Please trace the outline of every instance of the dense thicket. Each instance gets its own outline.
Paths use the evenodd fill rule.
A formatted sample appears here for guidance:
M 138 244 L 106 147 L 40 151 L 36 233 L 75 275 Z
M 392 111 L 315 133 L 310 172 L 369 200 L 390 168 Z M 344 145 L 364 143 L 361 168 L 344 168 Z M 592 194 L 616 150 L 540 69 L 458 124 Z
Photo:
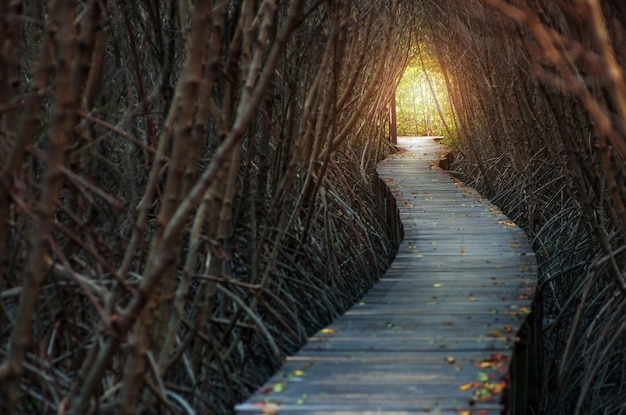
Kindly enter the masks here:
M 433 47 L 449 80 L 450 98 L 455 108 L 459 135 L 457 168 L 467 181 L 487 194 L 530 234 L 541 261 L 540 291 L 543 296 L 543 342 L 542 366 L 544 373 L 541 413 L 568 414 L 623 413 L 626 409 L 626 240 L 626 85 L 624 79 L 626 60 L 626 6 L 620 1 L 577 0 L 459 1 L 446 0 L 427 4 L 424 26 L 434 40 Z
M 174 1 L 31 0 L 0 3 L 0 413 L 140 413 L 160 410 L 164 413 L 224 413 L 275 369 L 286 352 L 294 351 L 311 332 L 344 309 L 372 285 L 392 253 L 393 232 L 384 226 L 384 204 L 375 198 L 375 164 L 385 153 L 384 127 L 391 93 L 407 60 L 414 12 L 407 1 L 234 0 Z
M 449 130 L 459 132 L 457 172 L 493 199 L 530 233 L 541 260 L 541 287 L 537 311 L 544 313 L 542 413 L 623 413 L 626 394 L 626 234 L 626 86 L 624 82 L 626 6 L 616 0 L 454 0 L 427 1 L 237 0 L 187 1 L 20 0 L 0 3 L 0 413 L 133 413 L 154 411 L 223 413 L 258 384 L 315 329 L 342 310 L 372 284 L 388 258 L 393 231 L 381 224 L 384 207 L 375 197 L 374 165 L 386 151 L 383 135 L 389 97 L 416 44 L 428 45 L 440 62 L 455 115 Z

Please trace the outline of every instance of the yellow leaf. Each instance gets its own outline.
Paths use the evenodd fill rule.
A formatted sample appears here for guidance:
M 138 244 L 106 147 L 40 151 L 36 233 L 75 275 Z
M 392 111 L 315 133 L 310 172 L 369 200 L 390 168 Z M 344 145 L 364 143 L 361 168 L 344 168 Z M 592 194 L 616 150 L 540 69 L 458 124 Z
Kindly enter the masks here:
M 458 387 L 458 389 L 462 391 L 466 391 L 472 388 L 472 383 L 467 383 Z
M 279 407 L 276 403 L 268 402 L 256 402 L 252 405 L 260 407 L 260 412 L 263 414 L 277 414 L 279 411 Z
M 502 392 L 506 387 L 506 382 L 499 382 L 493 384 L 492 391 L 493 394 L 498 394 Z
M 444 359 L 446 363 L 453 364 L 451 363 L 455 363 L 455 358 L 450 356 L 449 356 Z
M 321 333 L 334 335 L 337 332 L 334 329 L 330 328 L 325 328 L 321 330 Z
M 435 283 L 434 285 L 433 283 L 433 287 L 438 288 L 443 287 L 443 284 L 439 283 Z

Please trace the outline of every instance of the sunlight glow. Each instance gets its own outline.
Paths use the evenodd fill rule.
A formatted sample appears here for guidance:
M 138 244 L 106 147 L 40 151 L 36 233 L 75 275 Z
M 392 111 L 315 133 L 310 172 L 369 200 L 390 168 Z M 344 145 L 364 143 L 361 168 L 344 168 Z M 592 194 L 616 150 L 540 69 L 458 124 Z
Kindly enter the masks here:
M 436 62 L 425 60 L 424 65 L 417 58 L 407 67 L 397 90 L 396 107 L 397 115 L 398 135 L 412 136 L 417 135 L 438 135 L 447 136 L 452 133 L 450 120 L 452 116 L 448 98 L 445 79 Z

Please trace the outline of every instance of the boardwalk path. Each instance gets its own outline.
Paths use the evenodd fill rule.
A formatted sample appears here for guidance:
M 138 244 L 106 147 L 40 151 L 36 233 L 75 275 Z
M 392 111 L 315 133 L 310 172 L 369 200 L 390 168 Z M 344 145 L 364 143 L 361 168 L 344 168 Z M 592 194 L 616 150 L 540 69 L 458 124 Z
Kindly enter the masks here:
M 432 140 L 421 138 L 400 140 L 400 146 L 408 150 L 384 162 L 378 169 L 379 174 L 392 190 L 400 210 L 405 236 L 396 258 L 384 277 L 361 301 L 327 328 L 314 335 L 297 355 L 289 358 L 281 370 L 262 388 L 245 403 L 236 407 L 239 413 L 355 414 L 360 413 L 411 414 L 427 413 L 472 414 L 483 415 L 500 413 L 515 339 L 530 308 L 535 285 L 536 270 L 534 257 L 523 232 L 497 209 L 472 190 L 457 183 L 431 164 L 443 149 Z

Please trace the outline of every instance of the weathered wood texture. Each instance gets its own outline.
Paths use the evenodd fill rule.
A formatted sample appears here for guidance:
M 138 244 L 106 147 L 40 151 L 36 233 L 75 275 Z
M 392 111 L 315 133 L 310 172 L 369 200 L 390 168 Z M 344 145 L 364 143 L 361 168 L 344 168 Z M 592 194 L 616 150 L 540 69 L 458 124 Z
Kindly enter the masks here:
M 424 138 L 404 138 L 399 143 L 405 150 L 381 164 L 378 170 L 396 198 L 404 228 L 404 238 L 393 264 L 378 284 L 357 304 L 331 325 L 313 336 L 297 355 L 288 358 L 281 370 L 247 401 L 236 408 L 239 413 L 350 414 L 382 413 L 387 414 L 501 414 L 506 401 L 510 364 L 518 332 L 530 310 L 536 281 L 535 258 L 524 233 L 494 206 L 471 189 L 454 180 L 437 167 L 437 160 L 444 149 L 433 140 Z

